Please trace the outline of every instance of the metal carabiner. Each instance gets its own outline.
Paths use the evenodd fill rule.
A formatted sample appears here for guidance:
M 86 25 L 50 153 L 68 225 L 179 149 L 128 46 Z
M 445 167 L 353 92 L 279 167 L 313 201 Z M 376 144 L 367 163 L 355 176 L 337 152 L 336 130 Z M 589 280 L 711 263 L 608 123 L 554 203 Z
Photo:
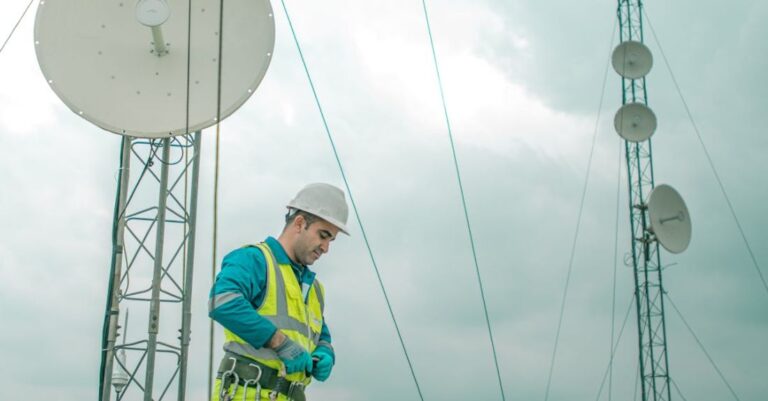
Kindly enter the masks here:
M 239 383 L 239 377 L 235 370 L 237 362 L 236 358 L 232 357 L 228 357 L 232 362 L 232 366 L 229 370 L 222 373 L 221 380 L 221 385 L 220 390 L 219 397 L 221 401 L 231 401 L 234 397 L 238 387 Z M 230 386 L 228 382 L 230 377 L 234 377 L 234 387 L 231 391 L 227 391 Z
M 248 388 L 251 384 L 256 384 L 256 392 L 257 390 L 255 401 L 261 401 L 261 390 L 262 388 L 259 382 L 262 376 L 262 370 L 260 366 L 253 364 L 248 365 L 257 369 L 258 373 L 255 379 L 245 380 L 244 384 L 243 401 L 248 401 L 246 400 Z

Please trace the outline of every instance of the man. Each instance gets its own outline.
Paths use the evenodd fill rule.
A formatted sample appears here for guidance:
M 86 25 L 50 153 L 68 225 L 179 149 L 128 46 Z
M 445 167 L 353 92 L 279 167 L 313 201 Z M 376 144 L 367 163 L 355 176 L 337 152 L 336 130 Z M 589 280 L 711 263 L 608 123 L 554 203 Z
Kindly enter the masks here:
M 269 237 L 262 243 L 237 249 L 224 257 L 221 270 L 211 290 L 209 302 L 209 316 L 225 328 L 225 355 L 220 365 L 214 389 L 213 400 L 282 400 L 305 401 L 304 389 L 313 378 L 324 382 L 329 376 L 335 361 L 330 332 L 323 318 L 324 290 L 309 267 L 326 252 L 339 231 L 348 234 L 346 226 L 348 210 L 343 191 L 329 184 L 317 183 L 304 187 L 287 206 L 286 224 L 278 238 Z

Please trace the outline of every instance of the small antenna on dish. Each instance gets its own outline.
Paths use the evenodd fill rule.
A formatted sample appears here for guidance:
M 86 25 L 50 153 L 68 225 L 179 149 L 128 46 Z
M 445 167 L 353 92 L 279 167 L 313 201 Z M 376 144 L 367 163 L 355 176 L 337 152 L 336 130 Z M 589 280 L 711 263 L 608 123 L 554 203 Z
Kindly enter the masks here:
M 156 55 L 160 57 L 168 53 L 160 26 L 167 21 L 170 16 L 171 12 L 170 8 L 165 0 L 139 0 L 136 5 L 136 18 L 141 24 L 150 28 L 152 33 L 154 50 Z

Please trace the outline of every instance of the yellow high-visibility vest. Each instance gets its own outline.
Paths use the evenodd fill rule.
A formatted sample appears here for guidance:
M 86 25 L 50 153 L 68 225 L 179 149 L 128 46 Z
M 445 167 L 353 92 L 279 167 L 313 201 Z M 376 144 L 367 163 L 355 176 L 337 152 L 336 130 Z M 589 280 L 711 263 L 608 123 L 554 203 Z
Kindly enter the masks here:
M 324 295 L 324 288 L 317 279 L 313 282 L 305 299 L 302 294 L 301 284 L 297 280 L 290 264 L 279 264 L 269 246 L 265 243 L 261 243 L 254 246 L 260 249 L 264 255 L 267 263 L 267 270 L 266 293 L 262 303 L 257 310 L 260 315 L 270 321 L 284 334 L 311 354 L 318 345 L 323 323 Z M 257 348 L 248 343 L 230 331 L 225 329 L 225 339 L 224 350 L 248 358 L 255 360 L 274 369 L 284 371 L 284 365 L 274 350 L 265 347 Z M 296 372 L 286 376 L 287 380 L 300 382 L 308 385 L 312 379 L 303 372 Z

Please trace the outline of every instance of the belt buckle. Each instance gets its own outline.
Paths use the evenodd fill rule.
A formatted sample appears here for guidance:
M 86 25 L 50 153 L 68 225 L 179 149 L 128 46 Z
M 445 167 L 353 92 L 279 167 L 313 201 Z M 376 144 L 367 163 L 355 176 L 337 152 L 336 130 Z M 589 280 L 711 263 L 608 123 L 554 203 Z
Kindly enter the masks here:
M 271 390 L 270 394 L 269 395 L 269 401 L 273 401 L 277 400 L 279 392 L 280 393 L 280 389 L 284 382 L 285 383 L 290 383 L 282 376 L 278 376 L 277 380 L 275 382 L 274 386 Z M 285 392 L 290 394 L 290 391 Z M 290 390 L 290 384 L 289 386 L 289 390 Z

